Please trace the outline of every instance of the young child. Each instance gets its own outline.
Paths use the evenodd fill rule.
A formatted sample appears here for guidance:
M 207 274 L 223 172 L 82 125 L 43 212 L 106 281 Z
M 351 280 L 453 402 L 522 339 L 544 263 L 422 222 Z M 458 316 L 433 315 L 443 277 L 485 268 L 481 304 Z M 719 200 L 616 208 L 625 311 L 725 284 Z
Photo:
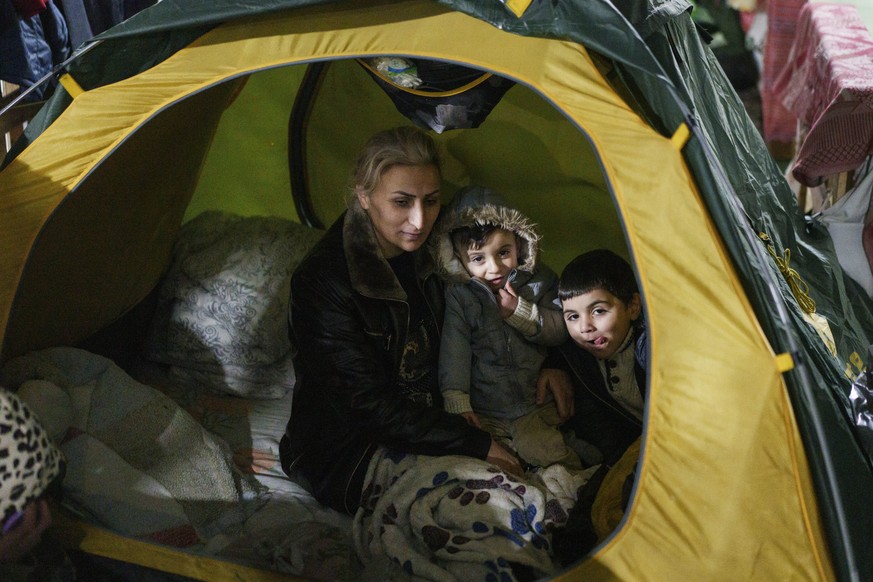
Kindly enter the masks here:
M 573 383 L 575 414 L 567 426 L 574 430 L 577 437 L 596 446 L 603 455 L 602 462 L 611 466 L 641 433 L 645 397 L 647 336 L 641 315 L 642 305 L 634 273 L 626 261 L 611 251 L 599 248 L 578 256 L 565 267 L 560 279 L 559 296 L 562 302 L 564 320 L 571 339 L 559 348 L 564 361 L 555 364 L 569 372 Z
M 561 462 L 570 469 L 581 469 L 581 463 L 575 452 L 567 446 L 559 429 L 561 423 L 554 400 L 536 404 L 536 382 L 549 346 L 557 346 L 567 339 L 557 296 L 557 276 L 550 268 L 537 262 L 539 237 L 529 219 L 506 203 L 496 192 L 480 187 L 468 187 L 457 192 L 436 234 L 436 262 L 447 282 L 446 309 L 440 348 L 439 378 L 446 411 L 464 416 L 470 424 L 487 430 L 495 440 L 515 451 L 523 461 L 538 468 Z

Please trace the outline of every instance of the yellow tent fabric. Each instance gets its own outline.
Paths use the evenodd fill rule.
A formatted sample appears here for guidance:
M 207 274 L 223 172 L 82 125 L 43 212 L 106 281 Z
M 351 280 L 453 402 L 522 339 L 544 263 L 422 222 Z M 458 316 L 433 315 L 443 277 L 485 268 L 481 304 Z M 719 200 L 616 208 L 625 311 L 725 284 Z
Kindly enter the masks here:
M 0 174 L 0 271 L 14 275 L 0 282 L 0 318 L 4 356 L 34 348 L 78 341 L 122 315 L 149 293 L 167 262 L 173 236 L 198 185 L 201 154 L 209 148 L 217 118 L 238 88 L 232 81 L 254 71 L 317 59 L 399 54 L 464 63 L 517 80 L 561 114 L 591 145 L 602 173 L 603 186 L 574 190 L 583 207 L 563 214 L 569 230 L 544 230 L 544 234 L 581 251 L 601 243 L 585 234 L 585 201 L 607 193 L 614 197 L 645 299 L 652 351 L 647 425 L 635 499 L 621 529 L 592 558 L 568 570 L 563 579 L 609 580 L 732 579 L 833 579 L 806 461 L 777 360 L 752 312 L 675 143 L 651 130 L 610 88 L 583 47 L 570 42 L 513 36 L 473 19 L 420 1 L 391 4 L 392 19 L 377 4 L 360 3 L 309 9 L 221 26 L 159 65 L 135 77 L 81 94 L 62 116 Z M 358 145 L 336 134 L 324 147 L 341 144 L 332 154 L 341 160 Z M 530 208 L 560 206 L 569 196 L 554 197 L 544 190 Z M 495 186 L 520 203 L 528 193 L 508 181 Z M 392 124 L 374 116 L 360 134 Z M 459 141 L 453 153 L 464 163 L 467 150 Z M 665 237 L 663 224 L 681 225 Z M 191 136 L 181 143 L 170 137 L 177 134 Z

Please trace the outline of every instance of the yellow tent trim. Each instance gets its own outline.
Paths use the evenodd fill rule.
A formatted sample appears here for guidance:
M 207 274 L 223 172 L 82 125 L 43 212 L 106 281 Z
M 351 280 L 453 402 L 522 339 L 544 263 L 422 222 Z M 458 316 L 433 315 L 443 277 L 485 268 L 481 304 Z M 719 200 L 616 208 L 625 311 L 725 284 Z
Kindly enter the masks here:
M 65 510 L 57 506 L 52 511 L 54 523 L 52 529 L 65 547 L 80 550 L 90 554 L 128 562 L 191 578 L 221 582 L 238 582 L 242 580 L 254 582 L 292 582 L 304 579 L 278 572 L 259 569 L 221 560 L 208 556 L 199 556 L 180 550 L 123 536 L 93 525 L 81 521 Z M 123 557 L 118 551 L 123 548 Z
M 670 141 L 674 148 L 678 151 L 682 149 L 687 142 L 690 136 L 690 131 L 685 123 L 681 123 L 672 136 Z
M 821 519 L 816 507 L 814 498 L 809 498 L 804 486 L 804 474 L 808 474 L 809 469 L 805 462 L 802 449 L 799 452 L 796 439 L 786 438 L 786 444 L 790 451 L 795 485 L 800 506 L 801 516 L 805 526 L 805 530 L 812 550 L 811 554 L 815 563 L 820 580 L 832 580 L 833 576 L 825 562 L 826 557 L 820 549 L 826 547 L 825 541 L 819 536 L 822 529 Z M 781 392 L 781 404 L 786 430 L 790 433 L 796 434 L 793 410 L 788 398 L 785 388 Z
M 531 0 L 506 0 L 505 3 L 506 7 L 515 14 L 515 16 L 520 18 L 531 4 Z
M 68 74 L 63 74 L 59 79 L 59 81 L 73 99 L 76 99 L 77 97 L 85 92 L 79 84 L 75 80 L 72 76 Z
M 777 354 L 776 359 L 777 367 L 782 374 L 793 369 L 794 367 L 794 363 L 793 358 L 790 353 L 785 353 Z

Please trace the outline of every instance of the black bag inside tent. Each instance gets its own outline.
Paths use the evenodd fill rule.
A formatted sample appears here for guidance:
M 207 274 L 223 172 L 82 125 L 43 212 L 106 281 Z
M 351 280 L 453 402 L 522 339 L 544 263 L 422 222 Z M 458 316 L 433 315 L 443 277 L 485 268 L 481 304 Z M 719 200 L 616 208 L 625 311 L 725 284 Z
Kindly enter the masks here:
M 390 69 L 383 72 L 372 61 L 358 60 L 391 99 L 399 112 L 424 129 L 429 129 L 441 133 L 447 130 L 479 127 L 503 96 L 515 83 L 510 80 L 471 68 L 449 63 L 423 59 L 404 59 L 399 57 L 394 59 L 403 69 Z M 404 76 L 408 79 L 415 79 L 406 86 L 395 80 Z

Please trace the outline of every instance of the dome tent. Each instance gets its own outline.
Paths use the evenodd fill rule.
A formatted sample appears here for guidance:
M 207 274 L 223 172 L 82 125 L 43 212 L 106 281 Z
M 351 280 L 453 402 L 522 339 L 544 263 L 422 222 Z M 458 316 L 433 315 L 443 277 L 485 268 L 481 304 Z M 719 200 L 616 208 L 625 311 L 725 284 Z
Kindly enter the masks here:
M 694 577 L 859 579 L 873 568 L 868 528 L 873 511 L 864 504 L 873 476 L 848 414 L 848 389 L 869 344 L 873 317 L 855 285 L 843 277 L 826 236 L 807 228 L 789 190 L 710 53 L 697 37 L 684 2 L 601 2 L 275 2 L 256 8 L 231 2 L 185 3 L 164 1 L 97 38 L 101 42 L 68 63 L 60 90 L 31 124 L 25 140 L 0 173 L 0 271 L 0 327 L 3 359 L 42 347 L 77 344 L 131 312 L 152 291 L 169 262 L 174 236 L 183 222 L 209 207 L 330 222 L 342 209 L 343 176 L 359 146 L 372 131 L 405 122 L 354 59 L 381 54 L 458 63 L 516 82 L 481 127 L 437 136 L 450 156 L 446 192 L 465 182 L 485 183 L 501 191 L 541 224 L 548 262 L 558 270 L 576 253 L 595 246 L 627 247 L 643 290 L 651 338 L 649 397 L 643 451 L 632 506 L 618 532 L 567 573 L 576 578 L 664 579 L 679 574 Z M 832 353 L 809 323 L 767 247 L 782 257 L 785 249 L 834 336 Z M 289 116 L 312 63 L 329 62 L 306 121 L 285 148 Z M 304 146 L 309 201 L 291 200 L 287 158 Z

